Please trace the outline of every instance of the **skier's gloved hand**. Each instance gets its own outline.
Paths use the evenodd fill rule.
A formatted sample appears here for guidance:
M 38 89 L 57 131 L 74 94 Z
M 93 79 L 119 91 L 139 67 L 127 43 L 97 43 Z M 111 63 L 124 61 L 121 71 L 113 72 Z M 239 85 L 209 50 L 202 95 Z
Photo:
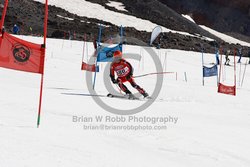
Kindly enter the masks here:
M 126 80 L 130 80 L 132 77 L 132 75 L 127 75 L 126 78 Z
M 110 75 L 111 80 L 113 84 L 114 84 L 118 83 L 114 76 L 112 75 Z
M 121 82 L 121 79 L 117 78 L 115 82 L 117 84 Z
M 117 84 L 121 81 L 119 79 L 111 79 L 113 84 Z
M 117 80 L 112 80 L 113 84 L 118 84 L 120 82 Z
M 133 76 L 133 68 L 131 66 L 131 69 L 129 73 L 125 78 L 128 80 L 130 80 Z

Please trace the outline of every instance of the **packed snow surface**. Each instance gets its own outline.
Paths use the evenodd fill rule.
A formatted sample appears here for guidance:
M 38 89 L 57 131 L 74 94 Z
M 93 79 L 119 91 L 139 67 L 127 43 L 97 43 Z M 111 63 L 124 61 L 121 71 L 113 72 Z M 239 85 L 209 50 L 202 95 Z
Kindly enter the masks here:
M 164 74 L 164 81 L 161 92 L 155 102 L 143 112 L 133 115 L 134 120 L 129 121 L 129 116 L 124 116 L 124 123 L 121 116 L 109 113 L 94 102 L 86 86 L 86 72 L 80 70 L 84 43 L 79 41 L 48 39 L 47 44 L 45 67 L 42 111 L 40 128 L 36 129 L 36 122 L 38 106 L 40 82 L 40 75 L 0 68 L 0 151 L 0 167 L 34 167 L 55 166 L 66 167 L 70 166 L 79 167 L 85 166 L 90 167 L 109 167 L 113 166 L 126 167 L 164 167 L 168 166 L 175 167 L 197 166 L 210 167 L 233 167 L 237 166 L 244 167 L 250 166 L 250 113 L 249 99 L 250 95 L 250 75 L 249 66 L 247 66 L 243 85 L 241 86 L 245 64 L 237 64 L 237 97 L 217 93 L 216 77 L 205 78 L 205 86 L 202 86 L 202 78 L 201 53 L 167 49 L 154 50 L 166 71 L 178 72 L 176 81 L 176 74 Z M 155 66 L 147 51 L 151 48 L 124 45 L 124 53 L 135 53 L 143 56 L 140 62 L 128 59 L 134 67 L 134 75 L 146 74 L 155 71 Z M 130 109 L 145 103 L 145 101 L 134 101 L 101 97 L 105 103 L 117 108 Z M 151 94 L 155 85 L 156 75 L 137 78 L 136 82 Z M 96 90 L 99 95 L 104 95 L 108 93 L 104 85 L 103 76 L 105 67 L 110 68 L 102 62 L 97 78 Z M 224 66 L 222 72 L 222 82 L 229 85 L 233 85 L 233 66 Z M 157 129 L 153 130 L 107 130 L 115 126 L 150 126 Z M 86 61 L 93 52 L 93 47 L 91 43 L 86 43 L 84 51 L 84 61 Z M 204 61 L 207 66 L 211 66 L 215 61 L 215 56 L 211 54 L 204 54 Z M 42 43 L 42 38 L 27 37 L 21 36 L 21 38 L 38 43 Z M 89 121 L 81 122 L 74 121 L 75 116 L 88 118 Z M 168 122 L 151 122 L 155 118 L 163 118 Z M 87 126 L 99 127 L 99 130 L 89 130 Z M 96 122 L 95 117 L 104 117 L 101 122 Z M 232 64 L 234 58 L 230 57 Z M 243 63 L 248 59 L 243 58 Z M 183 73 L 187 74 L 186 80 Z M 131 86 L 127 85 L 135 93 Z

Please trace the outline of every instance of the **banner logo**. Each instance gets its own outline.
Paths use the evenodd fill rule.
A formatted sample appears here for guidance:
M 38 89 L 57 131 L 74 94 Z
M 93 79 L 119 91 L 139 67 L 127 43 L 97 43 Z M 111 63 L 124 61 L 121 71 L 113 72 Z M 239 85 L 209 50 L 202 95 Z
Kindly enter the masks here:
M 12 53 L 13 51 L 13 55 L 15 59 L 16 60 L 21 63 L 23 63 L 29 60 L 30 56 L 30 52 L 29 48 L 25 46 L 20 44 L 16 44 L 14 47 Z

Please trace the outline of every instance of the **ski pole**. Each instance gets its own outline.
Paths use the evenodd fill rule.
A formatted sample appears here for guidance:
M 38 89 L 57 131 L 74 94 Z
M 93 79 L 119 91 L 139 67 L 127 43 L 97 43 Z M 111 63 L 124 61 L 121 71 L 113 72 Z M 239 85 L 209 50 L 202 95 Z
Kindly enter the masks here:
M 141 75 L 135 76 L 132 78 L 146 77 L 144 76 L 155 75 L 159 75 L 168 74 L 172 74 L 176 72 L 157 72 L 155 73 L 149 73 Z

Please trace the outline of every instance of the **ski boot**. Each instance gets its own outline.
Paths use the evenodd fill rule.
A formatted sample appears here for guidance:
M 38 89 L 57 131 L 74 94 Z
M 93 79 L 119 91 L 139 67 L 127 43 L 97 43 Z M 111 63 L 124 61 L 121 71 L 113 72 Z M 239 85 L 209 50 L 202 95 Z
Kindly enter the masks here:
M 126 95 L 126 99 L 127 98 L 131 100 L 133 100 L 137 98 L 131 93 L 126 93 L 125 97 Z
M 144 96 L 144 99 L 151 99 L 153 98 L 149 96 L 148 93 L 144 92 L 146 93 L 141 94 Z

